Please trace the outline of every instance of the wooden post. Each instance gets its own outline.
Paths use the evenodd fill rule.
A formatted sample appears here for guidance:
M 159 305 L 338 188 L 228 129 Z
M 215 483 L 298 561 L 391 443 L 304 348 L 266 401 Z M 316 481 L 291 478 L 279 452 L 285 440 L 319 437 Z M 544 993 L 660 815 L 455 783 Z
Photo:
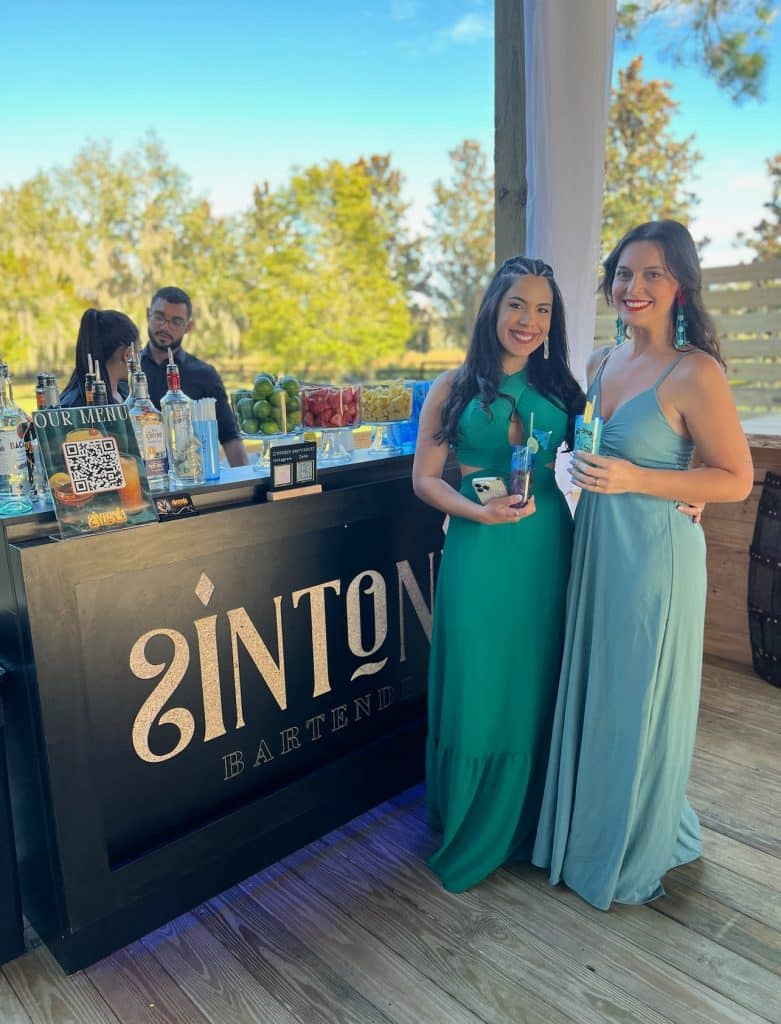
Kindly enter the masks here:
M 526 239 L 526 206 L 527 202 L 525 108 L 523 0 L 495 0 L 495 256 L 497 267 L 505 258 L 524 252 Z

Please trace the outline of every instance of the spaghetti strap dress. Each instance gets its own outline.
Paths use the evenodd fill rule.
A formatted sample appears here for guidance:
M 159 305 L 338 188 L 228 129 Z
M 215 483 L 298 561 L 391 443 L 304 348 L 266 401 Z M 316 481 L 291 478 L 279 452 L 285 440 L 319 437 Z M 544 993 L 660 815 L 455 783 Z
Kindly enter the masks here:
M 706 591 L 705 544 L 702 528 L 676 509 L 676 502 L 634 493 L 604 495 L 583 491 L 577 507 L 571 577 L 568 591 L 564 652 L 546 782 L 533 862 L 549 871 L 552 884 L 562 881 L 597 908 L 606 909 L 614 902 L 639 905 L 664 894 L 661 879 L 669 869 L 697 858 L 701 850 L 699 823 L 686 798 L 698 714 Z M 658 401 L 657 389 L 686 353 L 672 363 L 653 386 L 620 405 L 603 427 L 601 453 L 657 469 L 686 470 L 692 458 L 693 444 L 672 429 Z M 603 362 L 589 397 L 600 399 Z
M 533 480 L 536 513 L 507 525 L 485 525 L 451 516 L 436 586 L 428 683 L 429 718 L 426 757 L 427 804 L 430 824 L 442 833 L 442 844 L 428 862 L 447 890 L 461 892 L 475 885 L 508 860 L 530 858 L 539 811 L 561 656 L 565 597 L 572 543 L 572 517 L 553 476 L 555 455 L 566 434 L 567 414 L 532 388 L 525 371 L 503 378 L 498 399 L 485 411 L 475 398 L 460 417 L 456 454 L 461 464 L 481 469 L 462 478 L 461 494 L 476 501 L 471 481 L 477 476 L 496 475 L 508 480 L 511 451 L 508 434 L 513 407 L 517 409 L 526 436 L 533 411 L 535 436 L 544 443 L 536 455 Z

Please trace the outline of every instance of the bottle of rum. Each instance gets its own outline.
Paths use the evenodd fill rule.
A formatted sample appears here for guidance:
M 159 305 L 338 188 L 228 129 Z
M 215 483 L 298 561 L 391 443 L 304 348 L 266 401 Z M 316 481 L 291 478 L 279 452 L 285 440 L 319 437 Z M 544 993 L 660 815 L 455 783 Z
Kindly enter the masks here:
M 179 368 L 173 358 L 169 347 L 169 360 L 166 368 L 168 390 L 161 400 L 160 406 L 164 424 L 169 465 L 169 475 L 173 485 L 182 486 L 204 483 L 200 449 L 200 444 L 194 432 L 190 400 L 181 389 L 181 384 Z
M 28 428 L 28 420 L 26 415 L 12 400 L 9 395 L 8 365 L 0 361 L 0 515 L 17 515 L 32 511 L 33 507 L 25 444 L 25 438 Z
M 134 402 L 128 407 L 128 412 L 145 466 L 150 489 L 154 492 L 166 490 L 169 486 L 168 460 L 165 430 L 163 424 L 163 417 L 150 400 L 148 392 L 148 383 L 145 375 L 141 370 L 134 372 L 132 383 Z

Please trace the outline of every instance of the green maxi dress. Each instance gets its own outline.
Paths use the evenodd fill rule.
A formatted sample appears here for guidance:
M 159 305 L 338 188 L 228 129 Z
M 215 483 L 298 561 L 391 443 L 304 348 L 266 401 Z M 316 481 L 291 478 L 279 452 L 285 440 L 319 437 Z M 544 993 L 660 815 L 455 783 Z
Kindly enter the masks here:
M 430 824 L 442 833 L 442 844 L 428 863 L 448 890 L 458 892 L 473 887 L 506 861 L 530 858 L 541 799 L 561 655 L 565 598 L 572 542 L 572 518 L 554 477 L 555 454 L 566 434 L 567 414 L 534 390 L 523 371 L 503 378 L 498 399 L 485 411 L 475 398 L 465 409 L 460 421 L 456 453 L 459 463 L 481 469 L 462 478 L 461 494 L 476 501 L 471 480 L 482 475 L 510 476 L 509 422 L 514 403 L 527 434 L 532 410 L 535 435 L 548 443 L 537 452 L 533 482 L 537 513 L 512 524 L 488 525 L 451 517 L 436 588 L 428 687 L 429 719 L 426 764 L 427 800 Z

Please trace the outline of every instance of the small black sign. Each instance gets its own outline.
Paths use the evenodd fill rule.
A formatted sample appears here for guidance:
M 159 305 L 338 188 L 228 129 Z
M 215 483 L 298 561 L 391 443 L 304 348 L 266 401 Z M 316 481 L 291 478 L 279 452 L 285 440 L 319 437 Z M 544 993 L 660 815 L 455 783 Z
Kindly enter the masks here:
M 317 447 L 315 442 L 308 441 L 300 443 L 272 447 L 270 451 L 270 464 L 271 490 L 285 490 L 300 487 L 308 487 L 315 484 L 317 475 L 316 458 Z
M 198 510 L 193 504 L 190 493 L 174 493 L 153 497 L 160 522 L 199 514 Z

